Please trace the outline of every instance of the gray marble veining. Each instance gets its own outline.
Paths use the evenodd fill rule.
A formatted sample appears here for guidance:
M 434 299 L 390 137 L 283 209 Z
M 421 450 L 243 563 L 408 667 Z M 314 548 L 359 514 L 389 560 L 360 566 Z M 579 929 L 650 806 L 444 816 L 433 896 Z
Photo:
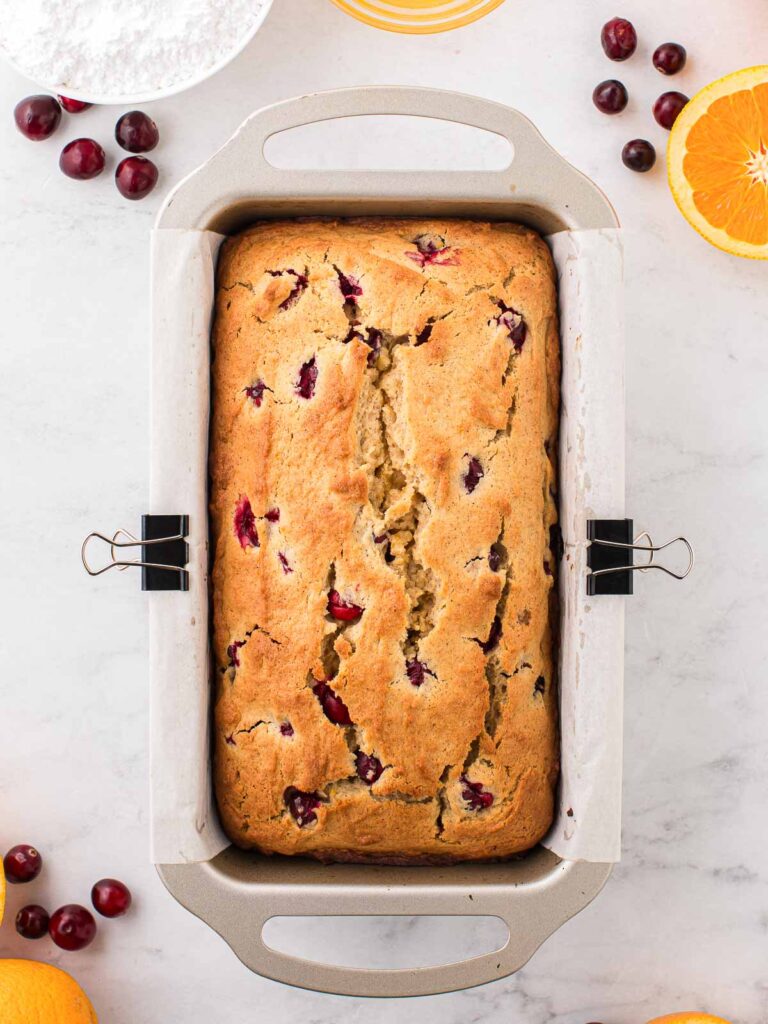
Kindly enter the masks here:
M 765 61 L 768 10 L 762 0 L 727 0 L 630 3 L 621 11 L 636 20 L 642 48 L 627 65 L 609 66 L 596 42 L 602 21 L 617 12 L 608 0 L 549 0 L 546 5 L 509 0 L 491 17 L 461 32 L 417 39 L 375 32 L 347 18 L 324 0 L 280 0 L 253 45 L 229 69 L 194 91 L 151 106 L 164 137 L 156 155 L 163 174 L 158 195 L 139 205 L 120 199 L 108 173 L 93 183 L 68 182 L 56 170 L 59 145 L 81 133 L 109 140 L 118 110 L 104 109 L 69 118 L 53 140 L 32 146 L 14 132 L 9 111 L 31 86 L 4 66 L 0 70 L 3 118 L 0 124 L 0 328 L 2 343 L 0 459 L 4 486 L 0 509 L 3 712 L 0 716 L 1 842 L 36 842 L 48 860 L 33 896 L 50 905 L 87 900 L 91 882 L 107 873 L 126 879 L 136 894 L 135 912 L 123 921 L 104 922 L 94 946 L 77 956 L 21 942 L 8 922 L 0 933 L 0 954 L 44 957 L 73 971 L 89 991 L 104 1023 L 143 1024 L 276 1020 L 288 1024 L 386 1024 L 417 1018 L 427 1024 L 640 1022 L 656 1014 L 698 1005 L 746 1024 L 768 1020 L 768 816 L 765 811 L 768 769 L 765 615 L 768 421 L 768 265 L 733 259 L 702 242 L 677 214 L 660 168 L 645 177 L 624 170 L 618 156 L 624 140 L 647 135 L 663 150 L 664 134 L 650 119 L 650 103 L 666 87 L 690 91 L 729 70 Z M 559 931 L 518 975 L 478 990 L 414 1001 L 368 1002 L 290 990 L 248 974 L 218 937 L 167 896 L 148 861 L 146 602 L 129 576 L 89 580 L 79 566 L 79 544 L 88 530 L 135 526 L 146 504 L 148 424 L 148 232 L 163 190 L 209 155 L 253 108 L 299 92 L 369 82 L 440 85 L 499 99 L 528 113 L 550 141 L 608 192 L 626 229 L 627 281 L 628 510 L 659 539 L 684 531 L 697 547 L 698 569 L 685 585 L 643 577 L 630 603 L 627 634 L 624 858 L 599 900 Z M 493 924 L 407 920 L 346 923 L 331 935 L 316 924 L 279 926 L 303 949 L 391 964 L 399 956 L 465 952 L 496 937 Z M 632 98 L 625 115 L 604 119 L 589 103 L 593 84 L 612 75 L 625 80 Z M 691 58 L 686 72 L 671 84 L 652 71 L 649 52 L 667 37 L 685 42 Z M 375 132 L 350 141 L 359 161 L 376 160 Z M 13 889 L 9 896 L 9 918 L 30 893 Z M 404 163 L 414 135 L 403 130 Z

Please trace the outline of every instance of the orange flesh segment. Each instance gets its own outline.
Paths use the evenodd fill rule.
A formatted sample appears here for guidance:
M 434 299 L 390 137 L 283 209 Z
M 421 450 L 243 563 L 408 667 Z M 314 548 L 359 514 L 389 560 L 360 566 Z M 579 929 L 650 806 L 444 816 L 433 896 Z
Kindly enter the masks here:
M 693 154 L 689 152 L 685 156 L 683 164 L 685 176 L 694 190 L 705 190 L 729 184 L 733 184 L 744 175 L 744 161 L 736 161 L 715 158 L 702 154 Z
M 750 175 L 749 162 L 756 154 L 765 153 L 768 148 L 768 84 L 761 84 L 752 89 L 742 90 L 715 100 L 690 131 L 686 140 L 686 154 L 683 161 L 683 171 L 692 189 L 694 204 L 699 212 L 712 226 L 723 230 L 734 239 L 758 246 L 768 244 L 768 184 Z
M 768 242 L 768 190 L 765 185 L 752 184 L 747 186 L 741 207 L 726 229 L 728 233 L 751 244 L 762 245 Z

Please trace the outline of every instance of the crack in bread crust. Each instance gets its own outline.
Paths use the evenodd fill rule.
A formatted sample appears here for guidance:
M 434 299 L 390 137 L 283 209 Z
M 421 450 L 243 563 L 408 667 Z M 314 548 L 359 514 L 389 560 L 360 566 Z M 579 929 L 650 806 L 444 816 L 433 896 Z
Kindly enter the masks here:
M 220 258 L 213 346 L 210 459 L 213 640 L 216 674 L 214 749 L 216 794 L 225 831 L 241 846 L 328 859 L 422 863 L 507 857 L 534 846 L 550 825 L 558 761 L 553 653 L 555 556 L 549 546 L 554 524 L 559 363 L 553 264 L 545 244 L 532 231 L 512 224 L 441 220 L 359 220 L 262 223 L 225 242 Z M 245 496 L 260 542 L 243 546 L 233 529 L 233 509 Z

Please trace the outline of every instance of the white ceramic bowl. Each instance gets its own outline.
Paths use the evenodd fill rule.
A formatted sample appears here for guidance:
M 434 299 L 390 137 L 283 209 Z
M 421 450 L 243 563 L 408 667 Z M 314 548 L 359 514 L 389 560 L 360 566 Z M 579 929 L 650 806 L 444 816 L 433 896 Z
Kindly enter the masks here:
M 60 83 L 43 82 L 36 79 L 38 85 L 47 91 L 98 105 L 130 105 L 146 103 L 174 95 L 200 84 L 225 67 L 243 51 L 255 36 L 266 18 L 272 6 L 272 0 L 262 0 L 262 5 L 253 22 L 235 46 L 221 59 L 198 74 L 164 88 L 125 94 L 105 94 L 95 95 L 93 91 L 85 92 Z M 0 46 L 0 54 L 14 69 L 27 78 L 32 77 L 29 71 L 10 58 L 5 49 Z

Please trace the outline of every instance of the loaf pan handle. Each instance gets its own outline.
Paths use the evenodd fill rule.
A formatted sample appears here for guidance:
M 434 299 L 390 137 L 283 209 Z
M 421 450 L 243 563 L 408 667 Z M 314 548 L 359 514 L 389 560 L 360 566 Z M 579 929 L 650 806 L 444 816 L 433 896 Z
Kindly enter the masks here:
M 269 878 L 270 866 L 265 864 L 263 883 L 241 880 L 216 865 L 227 853 L 209 862 L 181 865 L 162 865 L 157 868 L 165 885 L 179 902 L 219 933 L 248 968 L 265 977 L 297 987 L 333 994 L 363 997 L 404 997 L 457 991 L 501 979 L 520 969 L 557 928 L 588 904 L 600 890 L 610 874 L 610 864 L 560 861 L 557 869 L 537 883 L 512 887 L 507 884 L 472 886 L 469 896 L 466 884 L 436 886 L 429 883 L 350 885 L 325 884 L 320 876 L 313 883 L 296 885 Z M 509 930 L 509 940 L 501 949 L 459 962 L 422 968 L 373 970 L 331 965 L 292 956 L 266 945 L 262 932 L 267 921 L 274 916 L 411 916 L 415 914 L 447 916 L 494 916 L 503 919 Z
M 522 208 L 560 210 L 560 230 L 617 227 L 617 218 L 601 190 L 551 148 L 531 122 L 521 113 L 504 105 L 464 94 L 424 88 L 377 86 L 311 94 L 266 107 L 251 115 L 224 147 L 171 192 L 158 217 L 158 228 L 218 229 L 218 215 L 258 196 L 261 207 L 272 198 L 283 202 L 287 196 L 295 197 L 300 208 L 301 199 L 341 199 L 351 194 L 359 205 L 392 194 L 406 201 L 452 200 L 460 193 L 463 202 L 497 202 L 506 195 Z M 503 170 L 471 171 L 309 170 L 276 168 L 267 161 L 263 150 L 268 139 L 279 132 L 313 123 L 364 115 L 400 115 L 424 117 L 466 125 L 500 135 L 508 141 L 514 154 L 510 165 Z

